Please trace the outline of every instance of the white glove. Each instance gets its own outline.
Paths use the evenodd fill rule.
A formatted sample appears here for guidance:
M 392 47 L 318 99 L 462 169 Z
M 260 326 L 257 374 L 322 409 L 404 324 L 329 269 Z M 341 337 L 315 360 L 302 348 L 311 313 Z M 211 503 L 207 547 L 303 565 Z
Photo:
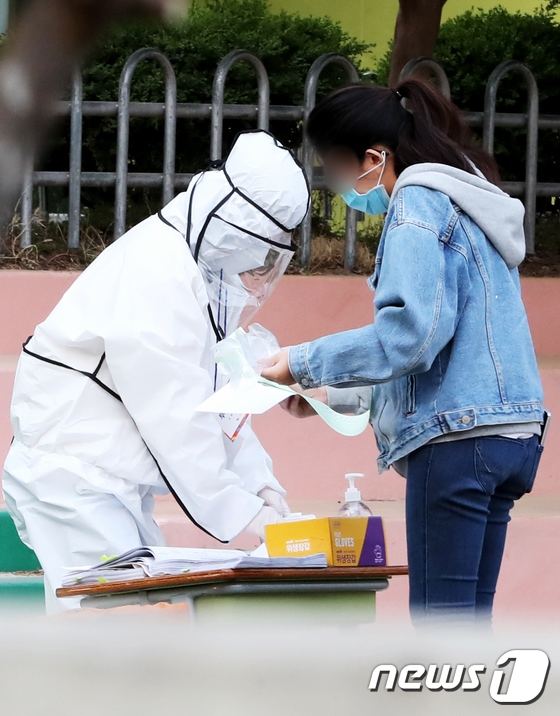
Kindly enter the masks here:
M 292 513 L 287 503 L 284 499 L 281 494 L 272 488 L 267 486 L 258 492 L 258 496 L 264 500 L 265 505 L 274 508 L 281 517 L 285 517 Z
M 269 524 L 275 524 L 282 521 L 282 517 L 278 513 L 273 507 L 264 506 L 247 526 L 243 532 L 259 537 L 262 542 L 264 542 L 266 536 L 265 527 Z

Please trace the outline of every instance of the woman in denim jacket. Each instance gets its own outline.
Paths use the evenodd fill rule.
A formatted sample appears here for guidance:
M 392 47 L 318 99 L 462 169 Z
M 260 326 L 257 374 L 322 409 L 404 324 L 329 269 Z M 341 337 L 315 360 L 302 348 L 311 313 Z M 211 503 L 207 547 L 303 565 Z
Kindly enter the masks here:
M 543 394 L 516 268 L 524 258 L 523 205 L 498 189 L 499 177 L 493 158 L 474 145 L 456 107 L 433 86 L 408 79 L 395 90 L 364 84 L 350 85 L 327 96 L 312 112 L 305 129 L 323 165 L 328 185 L 352 207 L 373 215 L 388 213 L 369 285 L 374 292 L 375 323 L 292 347 L 275 357 L 263 375 L 284 384 L 297 383 L 342 413 L 357 413 L 370 408 L 380 456 L 377 463 L 381 472 L 392 466 L 407 479 L 406 513 L 411 613 L 414 619 L 489 620 L 513 502 L 531 490 L 542 450 Z M 303 400 L 292 398 L 289 411 L 303 417 L 311 412 Z

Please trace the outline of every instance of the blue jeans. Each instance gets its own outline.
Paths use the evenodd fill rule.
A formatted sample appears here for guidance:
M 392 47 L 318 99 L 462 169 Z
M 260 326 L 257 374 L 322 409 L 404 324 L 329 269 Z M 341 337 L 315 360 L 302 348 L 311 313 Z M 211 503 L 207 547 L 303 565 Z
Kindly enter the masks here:
M 468 621 L 491 620 L 493 601 L 505 543 L 507 527 L 514 501 L 532 489 L 542 449 L 539 436 L 526 439 L 515 439 L 497 436 L 489 436 L 426 445 L 409 454 L 407 484 L 406 511 L 411 617 L 418 624 L 437 619 Z

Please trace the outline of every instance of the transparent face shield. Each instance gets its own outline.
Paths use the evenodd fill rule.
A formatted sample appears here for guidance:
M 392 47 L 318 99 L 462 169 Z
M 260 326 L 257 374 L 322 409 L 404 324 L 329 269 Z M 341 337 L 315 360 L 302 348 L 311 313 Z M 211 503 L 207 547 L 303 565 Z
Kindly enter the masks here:
M 249 322 L 272 293 L 290 263 L 296 247 L 290 243 L 290 232 L 283 232 L 286 244 L 252 232 L 230 222 L 216 211 L 206 223 L 203 236 L 198 238 L 197 243 L 200 247 L 197 262 L 206 281 L 210 302 L 210 313 L 212 325 L 219 340 L 233 332 L 236 328 Z M 277 227 L 274 235 L 279 234 Z M 249 222 L 252 227 L 255 222 Z

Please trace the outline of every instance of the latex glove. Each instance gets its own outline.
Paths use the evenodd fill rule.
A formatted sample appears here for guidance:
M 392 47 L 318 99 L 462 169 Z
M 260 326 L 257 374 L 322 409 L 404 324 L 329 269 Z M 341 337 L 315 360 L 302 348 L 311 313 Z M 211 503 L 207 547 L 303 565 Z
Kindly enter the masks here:
M 281 407 L 292 416 L 298 418 L 305 418 L 314 416 L 317 414 L 314 408 L 300 395 L 293 395 L 286 400 L 280 403 Z M 305 395 L 328 405 L 328 397 L 326 387 L 322 387 L 317 389 L 312 389 L 305 391 Z M 298 392 L 302 393 L 300 386 L 296 384 L 292 388 Z
M 275 508 L 268 506 L 263 506 L 257 514 L 244 530 L 244 532 L 260 538 L 261 542 L 265 541 L 266 534 L 265 529 L 266 525 L 271 524 L 275 524 L 282 521 L 281 515 L 277 512 Z
M 266 506 L 273 507 L 280 516 L 285 517 L 291 513 L 291 511 L 287 503 L 284 499 L 281 494 L 272 488 L 267 486 L 258 492 L 258 496 L 264 500 Z

